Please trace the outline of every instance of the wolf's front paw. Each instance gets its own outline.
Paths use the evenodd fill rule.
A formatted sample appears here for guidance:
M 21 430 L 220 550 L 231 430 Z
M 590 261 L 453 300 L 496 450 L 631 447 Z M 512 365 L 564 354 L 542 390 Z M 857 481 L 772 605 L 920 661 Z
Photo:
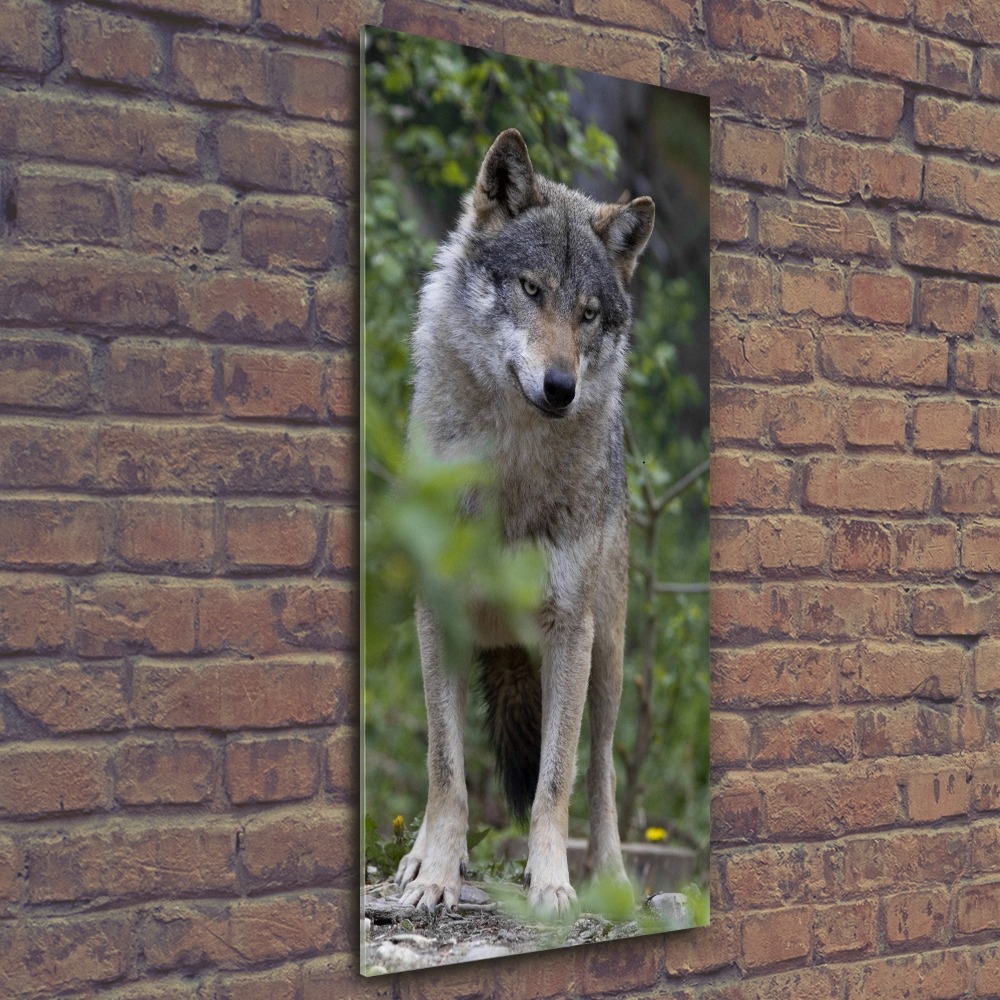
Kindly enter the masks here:
M 400 899 L 401 905 L 432 909 L 442 903 L 450 910 L 456 905 L 460 896 L 462 880 L 462 862 L 430 858 L 422 859 L 412 852 L 402 858 L 394 881 L 404 890 Z
M 577 906 L 577 896 L 575 891 L 569 883 L 560 883 L 536 884 L 533 879 L 529 886 L 528 897 L 530 905 L 535 912 L 544 918 L 560 920 L 572 916 Z

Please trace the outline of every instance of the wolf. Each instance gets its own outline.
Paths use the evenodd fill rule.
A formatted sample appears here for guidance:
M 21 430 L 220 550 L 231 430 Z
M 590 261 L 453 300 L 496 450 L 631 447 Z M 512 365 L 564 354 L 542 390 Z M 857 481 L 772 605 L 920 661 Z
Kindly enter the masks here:
M 512 813 L 529 824 L 525 885 L 534 911 L 558 917 L 573 912 L 576 902 L 567 862 L 568 811 L 585 700 L 590 710 L 591 752 L 586 784 L 590 819 L 590 863 L 595 872 L 627 886 L 618 833 L 612 742 L 622 689 L 627 580 L 628 521 L 623 438 L 622 394 L 632 316 L 629 282 L 654 225 L 655 207 L 649 196 L 607 205 L 535 172 L 522 134 L 512 127 L 496 137 L 485 156 L 456 227 L 441 245 L 421 291 L 411 347 L 415 373 L 408 435 L 419 431 L 439 458 L 486 457 L 495 476 L 488 488 L 499 512 L 505 545 L 537 544 L 546 556 L 547 578 L 536 618 L 540 660 L 520 644 L 500 615 L 485 607 L 470 610 L 488 731 Z M 395 874 L 403 905 L 454 907 L 466 872 L 468 815 L 463 728 L 470 669 L 444 661 L 441 629 L 431 610 L 417 599 L 416 617 L 428 724 L 428 801 L 418 834 Z

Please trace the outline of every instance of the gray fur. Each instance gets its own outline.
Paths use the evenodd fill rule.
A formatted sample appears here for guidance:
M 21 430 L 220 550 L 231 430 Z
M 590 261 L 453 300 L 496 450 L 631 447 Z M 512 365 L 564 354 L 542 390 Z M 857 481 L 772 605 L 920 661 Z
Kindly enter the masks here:
M 627 572 L 627 513 L 622 440 L 622 389 L 631 316 L 628 282 L 653 227 L 653 201 L 642 197 L 624 205 L 604 205 L 535 173 L 521 135 L 512 129 L 500 134 L 487 154 L 457 228 L 438 250 L 435 269 L 424 284 L 412 346 L 416 372 L 410 418 L 441 457 L 488 456 L 496 473 L 493 487 L 507 542 L 538 544 L 548 556 L 549 577 L 538 621 L 541 643 L 540 748 L 529 829 L 529 900 L 538 911 L 563 915 L 576 903 L 566 860 L 567 814 L 585 698 L 589 698 L 592 740 L 587 786 L 591 820 L 591 855 L 595 868 L 625 882 L 617 829 L 611 742 L 621 694 Z M 426 906 L 457 901 L 464 864 L 468 809 L 462 755 L 465 671 L 442 662 L 438 627 L 425 608 L 419 608 L 418 625 L 430 735 L 428 807 L 412 851 L 401 862 L 397 875 L 405 902 Z M 521 669 L 525 656 L 499 618 L 486 609 L 474 614 L 477 643 L 487 664 Z M 492 729 L 499 740 L 518 730 L 501 719 L 504 685 L 493 678 Z M 501 763 L 524 769 L 515 746 L 498 746 Z

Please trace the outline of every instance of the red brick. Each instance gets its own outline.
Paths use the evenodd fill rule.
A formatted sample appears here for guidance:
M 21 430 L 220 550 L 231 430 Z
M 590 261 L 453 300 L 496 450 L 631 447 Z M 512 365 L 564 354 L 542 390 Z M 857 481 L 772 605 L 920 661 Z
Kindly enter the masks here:
M 1000 454 L 1000 407 L 981 405 L 978 409 L 978 449 L 984 453 L 993 455 Z
M 105 388 L 106 396 L 113 410 L 119 411 L 170 415 L 207 413 L 217 408 L 213 398 L 213 370 L 209 351 L 204 345 L 195 343 L 146 341 L 120 337 L 112 343 L 109 354 Z
M 993 99 L 1000 99 L 1000 51 L 980 49 L 980 71 L 979 90 L 981 95 Z
M 762 519 L 752 526 L 751 536 L 755 542 L 751 549 L 759 552 L 760 564 L 764 570 L 819 570 L 825 561 L 828 533 L 825 526 L 810 518 L 792 517 L 773 517 Z
M 797 148 L 797 178 L 803 189 L 816 191 L 842 202 L 848 202 L 853 194 L 860 191 L 861 181 L 861 151 L 856 146 L 819 137 L 804 135 L 799 140 Z
M 712 261 L 712 306 L 714 310 L 730 311 L 741 317 L 772 312 L 774 305 L 774 283 L 773 268 L 769 262 L 757 257 L 746 257 L 719 253 Z
M 773 198 L 762 198 L 758 203 L 759 239 L 762 246 L 772 251 L 790 251 L 847 261 L 859 256 L 877 262 L 887 262 L 890 255 L 890 237 L 886 220 L 860 210 Z
M 246 504 L 226 506 L 225 514 L 226 536 L 226 555 L 233 565 L 240 568 L 255 567 L 264 569 L 283 568 L 303 568 L 311 565 L 316 555 L 319 536 L 319 512 L 314 506 L 303 504 Z
M 716 168 L 725 177 L 767 187 L 783 188 L 785 184 L 785 141 L 782 133 L 773 129 L 760 128 L 740 123 L 723 122 L 718 129 L 714 131 Z
M 565 64 L 572 64 L 582 69 L 652 84 L 660 84 L 660 56 L 655 39 L 644 35 L 592 29 L 582 24 L 573 24 L 534 17 L 513 16 L 503 21 L 503 37 L 506 50 L 521 57 Z
M 75 652 L 84 657 L 115 657 L 144 651 L 166 653 L 191 653 L 195 647 L 196 590 L 185 582 L 107 574 L 89 578 L 77 588 L 74 599 Z
M 975 155 L 994 161 L 1000 159 L 1000 109 L 967 101 L 962 102 L 928 95 L 920 95 L 914 101 L 914 137 L 918 144 Z
M 963 816 L 968 814 L 970 802 L 970 783 L 973 775 L 964 767 L 954 768 L 946 767 L 932 770 L 916 770 L 905 776 L 904 780 L 907 796 L 907 808 L 910 819 L 916 822 L 932 822 L 946 817 Z
M 67 171 L 62 168 L 26 167 L 19 172 L 17 190 L 17 233 L 37 239 L 102 243 L 115 243 L 122 231 L 115 175 L 101 171 Z
M 860 319 L 892 325 L 908 325 L 912 318 L 914 280 L 907 275 L 856 271 L 851 276 L 849 284 L 849 307 L 854 316 Z
M 13 0 L 0 11 L 0 68 L 34 74 L 45 74 L 59 63 L 60 57 L 58 30 L 55 21 L 55 12 L 46 4 L 37 0 Z
M 191 34 L 176 34 L 173 39 L 172 60 L 175 81 L 179 91 L 184 96 L 204 102 L 269 107 L 274 102 L 267 44 L 258 41 Z
M 0 380 L 0 404 L 34 408 L 77 409 L 89 395 L 92 366 L 92 352 L 89 342 L 80 338 L 16 333 L 8 330 L 0 342 L 0 367 L 5 375 Z
M 70 733 L 124 729 L 128 715 L 122 671 L 114 666 L 83 665 L 68 660 L 55 665 L 21 664 L 3 674 L 3 685 L 7 696 L 20 713 L 52 733 Z
M 898 832 L 850 839 L 845 843 L 843 891 L 852 895 L 899 891 L 901 887 L 948 883 L 962 875 L 965 865 L 969 837 L 962 831 L 945 829 L 941 831 Z
M 870 951 L 876 943 L 876 932 L 877 904 L 870 901 L 856 901 L 815 908 L 813 927 L 818 953 L 826 958 Z
M 929 510 L 935 470 L 929 462 L 898 458 L 856 460 L 830 457 L 813 460 L 805 469 L 804 504 L 823 510 L 867 511 L 919 514 Z
M 911 756 L 922 754 L 943 754 L 961 745 L 957 739 L 960 719 L 953 706 L 909 703 L 873 708 L 859 715 L 859 747 L 864 757 Z
M 357 115 L 357 67 L 347 59 L 296 51 L 284 50 L 276 53 L 272 61 L 277 105 L 290 115 L 339 122 L 352 122 Z
M 957 929 L 960 934 L 973 934 L 985 931 L 1000 931 L 1000 881 L 969 886 L 959 890 L 957 905 Z
M 304 281 L 296 277 L 248 272 L 221 272 L 199 278 L 189 289 L 182 312 L 183 319 L 193 331 L 219 339 L 239 342 L 270 341 L 286 342 L 304 339 L 308 322 L 309 304 L 308 290 Z
M 755 724 L 751 753 L 751 760 L 755 767 L 779 766 L 793 763 L 797 765 L 849 760 L 853 752 L 854 717 L 852 713 L 836 710 L 807 710 L 785 715 L 764 717 Z
M 891 139 L 894 135 L 903 113 L 903 89 L 899 86 L 852 79 L 832 79 L 823 83 L 819 94 L 820 120 L 822 125 L 834 132 L 873 138 Z
M 890 386 L 908 386 L 941 387 L 948 383 L 948 345 L 946 340 L 922 338 L 884 333 L 854 333 L 824 332 L 818 340 L 822 371 L 831 379 L 881 387 Z
M 906 698 L 918 692 L 925 697 L 939 701 L 957 699 L 961 691 L 962 678 L 967 670 L 967 654 L 961 648 L 948 644 L 902 642 L 880 642 L 868 640 L 845 652 L 839 659 L 839 688 L 841 698 L 847 701 L 865 701 Z
M 317 281 L 315 293 L 315 303 L 317 324 L 323 337 L 339 346 L 355 346 L 357 340 L 358 318 L 358 282 L 355 274 L 342 270 L 332 269 L 330 273 Z
M 748 4 L 739 0 L 716 0 L 705 11 L 709 37 L 714 46 L 726 49 L 738 49 L 754 55 L 764 55 L 787 59 L 797 63 L 827 65 L 839 56 L 841 31 L 839 19 L 813 10 L 807 10 L 783 3 L 770 3 L 753 0 Z
M 296 965 L 284 965 L 272 970 L 237 973 L 214 977 L 209 988 L 216 1000 L 299 1000 L 302 977 L 301 971 Z
M 907 525 L 897 528 L 895 569 L 905 573 L 945 573 L 956 568 L 958 560 L 957 532 L 954 524 L 950 522 L 930 522 Z
M 215 791 L 217 767 L 214 748 L 207 740 L 181 738 L 150 741 L 146 738 L 120 743 L 116 748 L 113 763 L 116 801 L 124 806 L 177 805 L 192 805 L 206 802 Z
M 783 448 L 811 447 L 835 447 L 840 441 L 842 421 L 837 398 L 828 392 L 806 393 L 797 392 L 774 397 L 771 403 L 770 427 L 775 443 Z
M 711 611 L 711 633 L 714 638 L 727 641 L 742 641 L 766 637 L 779 638 L 794 635 L 794 626 L 798 616 L 798 593 L 792 586 L 768 585 L 748 587 L 735 584 L 721 584 L 714 589 Z
M 708 927 L 674 933 L 664 936 L 664 965 L 668 975 L 677 976 L 720 969 L 734 962 L 738 949 L 738 930 L 734 926 L 733 920 L 726 914 L 719 914 L 713 919 Z M 551 991 L 551 995 L 558 995 L 558 986 Z M 546 956 L 546 961 L 550 960 L 552 956 Z
M 95 984 L 101 989 L 125 976 L 130 964 L 130 943 L 136 927 L 134 916 L 126 911 L 109 915 L 76 915 L 71 918 L 50 917 L 4 922 L 0 927 L 0 950 L 5 956 L 5 987 L 13 996 L 54 995 L 70 990 L 92 990 Z
M 938 38 L 927 38 L 923 40 L 925 65 L 924 76 L 927 83 L 933 87 L 965 95 L 971 94 L 974 62 L 973 50 Z
M 711 761 L 712 767 L 732 767 L 746 765 L 750 732 L 749 722 L 739 715 L 716 712 L 712 714 L 710 726 Z
M 233 194 L 226 189 L 217 185 L 195 186 L 157 180 L 141 180 L 132 185 L 129 190 L 132 241 L 138 248 L 193 256 L 200 253 L 213 253 L 223 249 L 228 241 L 232 227 Z
M 0 501 L 0 520 L 4 525 L 4 532 L 0 539 L 0 563 L 10 566 L 40 566 L 93 567 L 102 561 L 108 532 L 108 516 L 110 512 L 106 504 L 95 500 L 71 500 L 20 499 Z
M 915 634 L 930 636 L 975 636 L 991 634 L 1000 602 L 995 595 L 968 594 L 957 587 L 930 588 L 916 592 L 913 599 L 913 626 Z
M 808 330 L 784 326 L 767 321 L 740 324 L 730 321 L 716 322 L 713 332 L 710 359 L 713 374 L 718 378 L 727 378 L 739 380 L 795 382 L 808 380 L 814 367 L 813 339 Z
M 963 400 L 921 400 L 915 404 L 913 413 L 914 447 L 915 451 L 968 451 L 972 444 L 972 407 Z
M 888 146 L 866 145 L 860 150 L 860 194 L 864 200 L 875 199 L 891 201 L 900 201 L 919 204 L 923 190 L 923 159 L 920 155 Z
M 285 34 L 313 39 L 323 39 L 329 34 L 354 42 L 358 39 L 358 25 L 376 24 L 382 6 L 380 0 L 361 0 L 352 7 L 346 7 L 338 0 L 261 0 L 260 17 L 262 22 L 275 27 Z M 470 40 L 468 44 L 487 44 Z M 474 12 L 469 11 L 470 17 L 475 17 Z
M 974 522 L 965 526 L 962 541 L 962 566 L 973 573 L 1000 573 L 1000 522 Z
M 839 10 L 869 14 L 894 20 L 905 20 L 909 14 L 910 8 L 910 0 L 822 0 L 824 6 Z
M 723 996 L 719 1000 L 774 1000 L 797 1000 L 807 998 L 811 1000 L 839 1000 L 844 990 L 844 971 L 835 967 L 798 968 L 792 971 L 748 979 L 738 985 L 739 992 L 732 998 Z
M 854 967 L 848 977 L 848 995 L 862 997 L 904 997 L 914 989 L 915 984 L 919 984 L 920 995 L 945 1000 L 958 1000 L 966 995 L 971 972 L 969 953 L 952 950 L 891 959 L 871 959 Z
M 1000 470 L 987 461 L 966 460 L 942 465 L 940 473 L 942 511 L 953 514 L 996 514 L 1000 500 Z
M 983 638 L 977 645 L 975 652 L 975 685 L 977 694 L 981 697 L 994 697 L 1000 695 L 1000 640 Z
M 57 650 L 67 644 L 70 622 L 67 585 L 61 578 L 20 572 L 18 573 L 0 573 L 0 652 L 48 652 Z
M 737 650 L 719 650 L 712 653 L 711 666 L 713 704 L 723 707 L 738 708 L 808 704 L 822 705 L 830 703 L 835 675 L 838 670 L 839 655 L 833 648 L 783 644 L 757 644 L 754 648 Z
M 923 77 L 920 56 L 920 37 L 911 30 L 859 19 L 854 26 L 851 38 L 851 64 L 853 68 L 909 82 L 921 82 Z
M 974 330 L 978 312 L 978 286 L 968 282 L 945 279 L 924 278 L 920 283 L 919 302 L 919 323 L 922 328 L 948 333 L 969 334 Z
M 790 505 L 792 485 L 792 470 L 790 465 L 763 458 L 747 458 L 739 455 L 719 454 L 712 459 L 711 484 L 711 502 L 713 507 L 742 507 L 772 511 L 787 509 Z
M 864 520 L 844 520 L 838 522 L 832 536 L 831 567 L 834 571 L 876 576 L 888 573 L 891 564 L 892 538 L 888 528 L 876 522 Z
M 346 844 L 352 841 L 356 828 L 352 813 L 344 806 L 323 805 L 317 808 L 273 809 L 249 819 L 245 825 L 241 848 L 241 856 L 248 875 L 256 888 L 287 888 L 322 884 L 338 876 L 346 867 L 355 863 L 353 842 L 345 851 L 335 854 L 330 851 L 330 844 Z
M 982 813 L 1000 811 L 1000 766 L 993 757 L 989 756 L 976 762 L 972 773 L 969 777 L 972 796 L 972 802 L 977 812 Z
M 665 61 L 661 85 L 681 90 L 708 95 L 715 110 L 736 109 L 777 122 L 805 122 L 808 112 L 808 78 L 803 68 L 782 61 L 766 59 L 747 60 L 744 56 L 710 53 L 698 48 L 672 49 Z
M 1000 946 L 993 945 L 979 950 L 974 956 L 974 963 L 975 997 L 988 999 L 1000 995 Z
M 0 811 L 7 817 L 28 818 L 105 810 L 111 806 L 110 781 L 107 773 L 109 757 L 107 750 L 48 744 L 12 745 L 0 753 Z
M 297 738 L 241 740 L 228 745 L 225 752 L 226 787 L 231 803 L 240 805 L 261 802 L 277 802 L 308 798 L 315 794 L 319 785 L 319 745 L 312 740 Z
M 740 191 L 722 190 L 713 184 L 710 196 L 711 239 L 723 242 L 738 243 L 748 238 L 749 231 L 749 197 L 747 193 Z
M 357 569 L 359 562 L 359 529 L 358 510 L 349 508 L 335 508 L 330 511 L 327 536 L 328 544 L 328 565 L 334 573 L 346 573 Z
M 951 0 L 915 0 L 915 21 L 920 26 L 939 33 L 978 43 L 1000 43 L 1000 14 L 990 0 L 960 0 L 956 3 Z
M 214 505 L 207 501 L 189 501 L 181 499 L 130 498 L 122 502 L 119 518 L 118 550 L 121 557 L 133 566 L 147 568 L 182 568 L 187 572 L 206 572 L 211 568 L 215 552 L 214 529 Z
M 955 385 L 962 391 L 978 393 L 1000 393 L 1000 349 L 989 343 L 972 343 L 972 344 L 960 343 L 956 346 Z
M 712 573 L 744 573 L 748 571 L 756 571 L 759 565 L 759 553 L 755 538 L 750 535 L 748 519 L 742 518 L 725 518 L 715 517 L 712 523 L 710 561 Z
M 780 271 L 781 293 L 781 307 L 784 312 L 795 314 L 810 312 L 825 318 L 839 317 L 843 312 L 845 305 L 845 285 L 843 273 L 838 268 L 816 266 L 804 267 L 787 264 Z
M 169 661 L 142 659 L 136 663 L 132 701 L 137 724 L 157 729 L 207 728 L 229 730 L 329 724 L 342 713 L 352 695 L 348 687 L 356 670 L 337 655 L 320 657 L 265 658 L 254 661 L 230 660 Z
M 1000 170 L 976 165 L 971 165 L 938 157 L 930 157 L 927 162 L 925 173 L 924 203 L 929 207 L 950 213 L 974 217 L 993 222 L 1000 221 L 1000 207 L 997 202 L 1000 197 Z
M 358 789 L 360 735 L 356 727 L 340 725 L 327 740 L 325 747 L 326 775 L 326 790 L 338 794 L 354 795 Z
M 712 790 L 711 809 L 713 837 L 718 843 L 735 842 L 754 842 L 759 839 L 762 819 L 762 798 L 757 788 L 717 787 Z
M 226 414 L 237 417 L 256 417 L 316 421 L 327 413 L 323 398 L 324 363 L 319 356 L 285 351 L 232 349 L 223 353 L 222 362 Z
M 883 902 L 887 940 L 892 944 L 905 944 L 913 946 L 938 946 L 945 943 L 946 938 L 950 899 L 950 893 L 943 890 L 928 889 L 895 894 L 886 898 Z
M 896 587 L 884 587 L 846 583 L 841 584 L 810 582 L 801 584 L 798 594 L 801 602 L 801 617 L 799 632 L 801 636 L 846 641 L 865 636 L 891 636 L 899 631 L 903 611 L 901 597 Z
M 847 443 L 858 447 L 878 447 L 900 449 L 905 445 L 907 416 L 905 400 L 897 397 L 864 395 L 850 398 L 847 405 L 844 428 Z
M 333 262 L 335 255 L 343 262 L 337 244 L 343 239 L 339 217 L 326 199 L 284 196 L 248 199 L 243 205 L 241 220 L 241 238 L 243 258 L 259 267 L 321 269 Z
M 28 844 L 32 861 L 28 900 L 33 903 L 61 903 L 96 897 L 119 899 L 149 894 L 167 896 L 179 893 L 232 893 L 236 886 L 234 838 L 229 823 L 222 820 L 192 826 L 189 820 L 179 824 L 158 823 L 153 827 L 141 822 L 114 822 L 73 833 L 32 837 Z
M 775 907 L 788 904 L 831 901 L 837 897 L 842 862 L 839 851 L 827 844 L 804 844 L 789 846 L 763 844 L 734 850 L 725 857 L 725 879 L 727 888 L 735 906 L 749 909 Z
M 82 77 L 136 87 L 155 85 L 161 81 L 166 63 L 158 36 L 149 24 L 132 17 L 125 17 L 76 5 L 65 10 L 62 23 L 62 38 L 66 56 L 72 69 Z
M 742 956 L 747 968 L 754 969 L 765 967 L 796 959 L 803 959 L 811 949 L 811 928 L 812 908 L 800 906 L 758 913 L 745 917 L 743 923 Z
M 91 94 L 84 98 L 62 94 L 56 88 L 51 90 L 0 93 L 0 135 L 8 155 L 19 153 L 29 156 L 56 156 L 65 162 L 107 166 L 120 170 L 131 169 L 142 172 L 161 172 L 194 173 L 199 167 L 198 143 L 204 123 L 200 116 L 188 110 L 171 110 L 135 101 L 112 100 Z
M 729 441 L 759 445 L 768 439 L 767 425 L 769 418 L 767 392 L 758 390 L 733 386 L 728 387 L 716 385 L 711 388 L 712 425 L 711 430 L 713 443 L 718 444 Z
M 343 200 L 357 192 L 357 139 L 348 129 L 308 122 L 287 122 L 280 126 L 262 121 L 247 121 L 231 118 L 221 124 L 218 134 L 219 171 L 221 179 L 242 188 L 315 195 Z
M 1000 288 L 990 285 L 982 286 L 982 325 L 989 334 L 994 337 L 1000 334 Z

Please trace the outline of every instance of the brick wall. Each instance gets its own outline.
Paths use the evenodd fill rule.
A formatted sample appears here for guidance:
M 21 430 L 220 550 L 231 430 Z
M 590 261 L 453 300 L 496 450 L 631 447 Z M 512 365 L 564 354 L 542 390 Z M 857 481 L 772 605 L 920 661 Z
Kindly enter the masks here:
M 7 0 L 0 11 L 0 889 L 0 975 L 14 995 L 139 998 L 506 997 L 987 997 L 1000 995 L 1000 597 L 1000 21 L 994 0 L 473 0 L 457 6 L 443 0 Z M 357 33 L 366 21 L 710 94 L 713 98 L 714 388 L 713 923 L 707 930 L 364 982 L 356 976 L 356 427 Z

